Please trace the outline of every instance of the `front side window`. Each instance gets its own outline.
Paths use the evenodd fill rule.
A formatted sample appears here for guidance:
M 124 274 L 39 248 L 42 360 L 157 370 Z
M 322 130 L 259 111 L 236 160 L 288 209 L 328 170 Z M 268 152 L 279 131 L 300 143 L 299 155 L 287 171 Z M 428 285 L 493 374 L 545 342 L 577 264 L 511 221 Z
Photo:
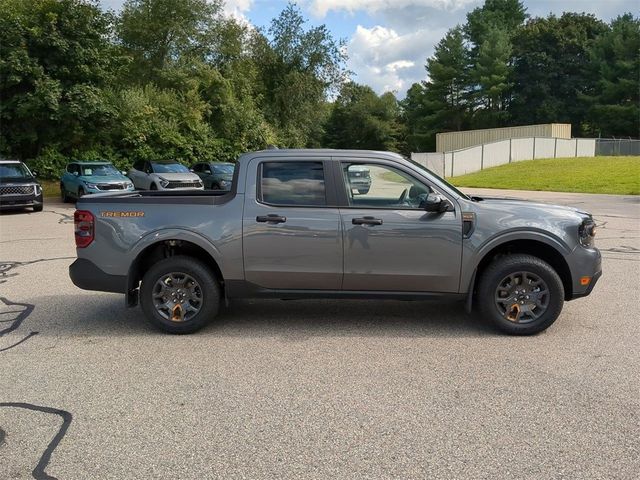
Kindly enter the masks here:
M 304 162 L 266 162 L 261 165 L 260 186 L 260 197 L 262 201 L 269 204 L 285 206 L 326 206 L 326 197 L 323 164 L 322 162 Z
M 344 163 L 342 169 L 349 205 L 353 207 L 403 209 L 418 209 L 432 189 L 410 175 L 398 169 L 384 165 L 360 163 Z

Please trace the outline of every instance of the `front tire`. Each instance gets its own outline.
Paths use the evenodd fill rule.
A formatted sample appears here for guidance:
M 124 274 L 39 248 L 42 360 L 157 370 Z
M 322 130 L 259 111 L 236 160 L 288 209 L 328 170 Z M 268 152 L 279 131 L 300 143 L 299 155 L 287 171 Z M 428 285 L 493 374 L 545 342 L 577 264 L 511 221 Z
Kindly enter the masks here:
M 150 188 L 150 190 L 154 191 L 159 189 L 155 183 L 151 183 Z
M 549 264 L 534 256 L 522 254 L 515 254 L 499 257 L 493 260 L 481 275 L 477 292 L 477 303 L 483 317 L 492 321 L 497 328 L 506 333 L 514 335 L 531 335 L 543 331 L 553 324 L 562 311 L 564 300 L 564 289 L 562 281 L 557 273 Z
M 211 322 L 218 313 L 220 304 L 220 288 L 214 274 L 205 264 L 188 256 L 177 255 L 160 261 L 155 264 L 145 273 L 140 290 L 140 301 L 142 309 L 150 323 L 159 329 L 172 334 L 186 334 L 196 332 Z
M 63 184 L 60 185 L 61 195 L 61 201 L 64 203 L 69 203 L 69 197 L 65 189 Z

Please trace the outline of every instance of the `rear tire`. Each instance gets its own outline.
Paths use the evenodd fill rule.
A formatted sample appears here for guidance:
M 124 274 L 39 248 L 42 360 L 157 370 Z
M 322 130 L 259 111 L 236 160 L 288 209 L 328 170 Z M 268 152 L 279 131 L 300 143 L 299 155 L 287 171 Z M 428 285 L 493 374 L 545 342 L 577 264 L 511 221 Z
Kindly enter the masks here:
M 531 335 L 543 331 L 553 324 L 562 311 L 564 300 L 564 289 L 562 281 L 557 273 L 549 264 L 534 256 L 523 254 L 515 254 L 497 258 L 491 262 L 481 275 L 477 292 L 477 304 L 483 317 L 492 321 L 497 328 L 506 333 L 514 335 Z
M 185 334 L 194 333 L 210 323 L 217 315 L 220 305 L 220 288 L 213 272 L 203 263 L 189 256 L 178 255 L 156 262 L 143 276 L 140 292 L 140 301 L 142 309 L 150 323 L 160 330 L 174 334 Z M 182 299 L 183 303 L 178 302 Z

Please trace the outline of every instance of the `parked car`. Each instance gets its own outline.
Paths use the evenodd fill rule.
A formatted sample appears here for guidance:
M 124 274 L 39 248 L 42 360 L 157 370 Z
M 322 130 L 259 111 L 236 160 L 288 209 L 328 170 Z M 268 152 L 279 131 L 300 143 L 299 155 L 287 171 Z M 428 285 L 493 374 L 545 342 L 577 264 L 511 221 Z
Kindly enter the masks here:
M 176 161 L 170 160 L 164 161 L 137 161 L 129 171 L 128 175 L 137 189 L 146 190 L 191 190 L 196 189 L 203 190 L 203 184 L 201 179 L 182 164 Z
M 354 193 L 356 192 L 359 194 L 364 195 L 368 193 L 370 189 L 372 183 L 369 169 L 365 167 L 360 167 L 354 166 L 346 172 L 349 182 L 350 187 Z
M 406 299 L 451 298 L 464 301 L 468 312 L 476 305 L 481 315 L 509 334 L 529 335 L 544 330 L 558 318 L 565 302 L 589 295 L 602 274 L 601 255 L 594 244 L 595 222 L 590 214 L 573 208 L 509 199 L 469 197 L 422 166 L 394 153 L 332 150 L 270 150 L 241 155 L 237 164 L 236 180 L 230 192 L 209 191 L 199 196 L 187 191 L 159 197 L 146 192 L 82 197 L 75 212 L 77 259 L 69 268 L 73 283 L 83 289 L 123 293 L 129 307 L 141 303 L 144 314 L 155 326 L 173 333 L 194 332 L 214 319 L 222 301 L 232 298 L 395 298 Z M 375 186 L 368 195 L 354 194 L 346 173 L 355 167 L 369 169 Z M 391 177 L 403 179 L 392 183 L 384 179 Z
M 193 172 L 197 174 L 202 179 L 205 189 L 222 190 L 226 190 L 227 191 L 231 189 L 235 165 L 232 163 L 211 162 L 207 163 L 201 163 L 195 164 L 192 168 Z
M 0 209 L 24 208 L 29 207 L 33 208 L 34 212 L 39 212 L 43 210 L 43 197 L 42 188 L 36 179 L 34 175 L 25 164 L 17 160 L 0 160 Z
M 63 202 L 67 202 L 74 198 L 76 199 L 88 194 L 100 193 L 110 191 L 134 191 L 134 186 L 132 182 L 110 162 L 92 162 L 77 161 L 68 164 L 60 180 L 60 186 L 61 198 Z

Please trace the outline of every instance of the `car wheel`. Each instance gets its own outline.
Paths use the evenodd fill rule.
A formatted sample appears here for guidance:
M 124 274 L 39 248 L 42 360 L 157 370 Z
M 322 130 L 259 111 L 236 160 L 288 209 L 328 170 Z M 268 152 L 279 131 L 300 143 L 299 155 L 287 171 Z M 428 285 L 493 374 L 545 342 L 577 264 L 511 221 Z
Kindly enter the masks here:
M 35 212 L 39 212 L 43 211 L 43 204 L 38 204 L 40 205 L 34 205 L 33 207 L 33 211 Z
M 64 203 L 68 203 L 69 201 L 69 197 L 63 185 L 61 183 L 60 187 L 61 193 L 61 201 Z
M 150 190 L 158 190 L 158 188 L 156 184 L 155 183 L 151 183 L 150 188 Z
M 147 318 L 154 326 L 166 332 L 174 334 L 184 334 L 196 332 L 212 321 L 218 313 L 220 302 L 220 292 L 219 285 L 212 271 L 203 263 L 191 257 L 178 255 L 163 260 L 153 265 L 146 273 L 143 278 L 140 292 L 141 307 Z
M 515 254 L 500 257 L 494 260 L 482 273 L 477 292 L 478 307 L 482 315 L 493 322 L 503 332 L 516 335 L 530 335 L 543 331 L 555 322 L 562 310 L 564 301 L 564 287 L 559 275 L 549 264 L 534 256 L 522 254 Z
M 78 190 L 77 198 L 79 199 L 80 198 L 84 195 L 85 195 L 85 192 L 83 188 L 81 186 Z

